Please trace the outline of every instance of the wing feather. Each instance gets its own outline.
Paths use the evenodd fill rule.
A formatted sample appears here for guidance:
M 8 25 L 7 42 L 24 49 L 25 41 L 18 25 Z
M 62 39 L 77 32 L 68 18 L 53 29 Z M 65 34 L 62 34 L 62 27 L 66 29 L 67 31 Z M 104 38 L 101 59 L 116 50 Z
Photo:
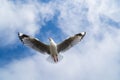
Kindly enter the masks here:
M 81 41 L 84 36 L 85 36 L 86 32 L 81 32 L 83 33 L 79 33 L 71 37 L 69 37 L 69 38 L 65 40 L 61 43 L 57 45 L 58 52 L 63 52 L 67 50 L 78 43 L 79 42 Z
M 31 47 L 31 48 L 36 50 L 42 53 L 46 53 L 45 52 L 49 54 L 50 54 L 49 47 L 50 46 L 43 43 L 37 39 L 35 38 L 33 38 L 25 34 L 19 33 L 18 32 L 19 39 L 20 37 L 21 43 L 22 41 L 24 45 Z

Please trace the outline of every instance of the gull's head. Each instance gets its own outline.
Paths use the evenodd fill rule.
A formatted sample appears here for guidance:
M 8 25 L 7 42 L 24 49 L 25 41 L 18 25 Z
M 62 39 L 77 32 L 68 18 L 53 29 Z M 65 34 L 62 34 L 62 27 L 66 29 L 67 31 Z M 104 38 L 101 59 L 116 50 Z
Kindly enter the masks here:
M 54 40 L 52 38 L 48 38 L 50 43 L 51 44 L 55 44 Z
M 50 42 L 54 40 L 52 38 L 48 38 Z
M 48 38 L 51 45 L 52 44 L 56 44 L 52 38 Z

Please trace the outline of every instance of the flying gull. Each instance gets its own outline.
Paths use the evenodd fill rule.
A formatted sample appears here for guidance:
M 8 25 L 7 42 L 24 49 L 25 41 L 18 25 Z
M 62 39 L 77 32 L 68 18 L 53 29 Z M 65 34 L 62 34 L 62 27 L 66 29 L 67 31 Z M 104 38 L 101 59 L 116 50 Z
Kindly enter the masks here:
M 50 55 L 47 59 L 48 61 L 53 62 L 55 63 L 59 61 L 63 58 L 63 57 L 58 53 L 63 52 L 67 50 L 82 40 L 86 33 L 87 32 L 82 32 L 77 34 L 76 34 L 73 36 L 69 37 L 69 38 L 64 40 L 64 41 L 59 44 L 56 44 L 52 38 L 49 38 L 50 45 L 49 43 L 49 45 L 44 43 L 40 41 L 36 38 L 31 37 L 28 35 L 22 33 L 18 33 L 19 38 L 23 44 L 32 48 L 36 50 L 41 53 L 45 54 L 46 52 L 49 56 Z

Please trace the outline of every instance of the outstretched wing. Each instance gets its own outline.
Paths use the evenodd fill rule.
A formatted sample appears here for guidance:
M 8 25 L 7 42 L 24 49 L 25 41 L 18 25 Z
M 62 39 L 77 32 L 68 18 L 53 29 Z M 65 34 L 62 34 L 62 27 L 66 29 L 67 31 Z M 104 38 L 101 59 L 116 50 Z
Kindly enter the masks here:
M 65 51 L 70 48 L 76 44 L 81 41 L 81 39 L 85 36 L 86 32 L 81 32 L 83 33 L 79 33 L 65 40 L 61 43 L 57 45 L 58 52 L 62 52 Z
M 33 38 L 27 35 L 22 33 L 18 33 L 19 38 L 23 44 L 32 48 L 42 53 L 46 53 L 45 52 L 49 54 L 50 53 L 49 48 L 49 46 L 41 42 L 35 38 Z

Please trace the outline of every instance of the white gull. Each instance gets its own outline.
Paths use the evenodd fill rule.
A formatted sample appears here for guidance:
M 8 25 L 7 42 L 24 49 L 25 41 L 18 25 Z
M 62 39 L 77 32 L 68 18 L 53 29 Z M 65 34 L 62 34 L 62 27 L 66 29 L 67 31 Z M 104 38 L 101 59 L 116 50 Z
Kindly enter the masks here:
M 50 44 L 48 45 L 40 41 L 36 38 L 31 37 L 28 35 L 22 33 L 18 33 L 19 38 L 23 43 L 24 44 L 40 52 L 41 53 L 48 53 L 46 54 L 51 55 L 46 59 L 51 62 L 55 62 L 55 63 L 59 61 L 63 58 L 59 53 L 67 50 L 82 40 L 86 33 L 87 32 L 82 32 L 77 34 L 76 34 L 73 36 L 69 37 L 69 38 L 64 40 L 64 41 L 59 44 L 56 44 L 52 38 L 49 38 L 49 40 Z

